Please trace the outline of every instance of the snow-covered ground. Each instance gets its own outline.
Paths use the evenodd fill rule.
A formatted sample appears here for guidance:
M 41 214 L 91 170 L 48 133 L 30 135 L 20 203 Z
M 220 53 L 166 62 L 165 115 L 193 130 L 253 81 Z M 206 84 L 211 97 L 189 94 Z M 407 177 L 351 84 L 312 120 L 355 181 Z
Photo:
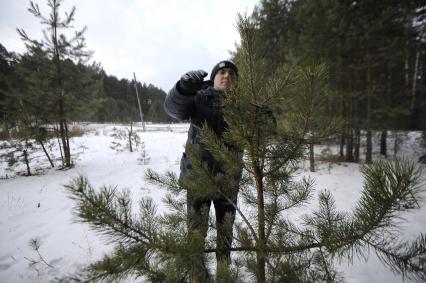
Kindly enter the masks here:
M 109 147 L 114 139 L 110 136 L 114 128 L 124 128 L 124 126 L 95 124 L 84 125 L 91 130 L 82 137 L 71 138 L 72 153 L 77 153 L 76 166 L 69 170 L 44 169 L 43 174 L 29 177 L 19 176 L 8 170 L 5 163 L 0 163 L 0 231 L 0 282 L 47 282 L 60 278 L 97 259 L 112 249 L 104 237 L 95 233 L 89 229 L 88 225 L 76 222 L 73 213 L 74 204 L 63 185 L 68 183 L 75 177 L 82 175 L 87 176 L 92 186 L 111 185 L 130 189 L 135 203 L 143 196 L 150 196 L 157 202 L 162 212 L 165 208 L 160 201 L 166 192 L 146 183 L 143 177 L 146 169 L 151 168 L 159 173 L 169 170 L 179 173 L 179 163 L 189 124 L 163 125 L 147 125 L 147 131 L 142 133 L 139 126 L 135 128 L 145 145 L 145 151 L 150 157 L 148 164 L 144 164 L 139 160 L 141 152 L 116 152 Z M 318 171 L 314 173 L 303 171 L 303 175 L 315 178 L 317 190 L 329 189 L 335 197 L 338 209 L 350 210 L 358 199 L 362 188 L 362 177 L 357 164 L 343 164 L 330 166 L 324 163 L 318 165 Z M 380 263 L 374 253 L 370 253 L 368 260 L 355 258 L 352 264 L 343 261 L 339 266 L 345 277 L 345 282 L 357 283 L 366 282 L 402 282 L 402 278 L 394 274 Z M 414 212 L 403 215 L 404 219 L 401 223 L 401 232 L 406 239 L 411 239 L 420 232 L 426 232 L 426 201 L 422 201 L 422 208 Z M 399 151 L 411 159 L 423 149 L 418 144 L 418 133 L 406 136 L 405 146 Z M 40 255 L 30 246 L 30 240 L 38 239 L 40 244 L 39 251 Z M 426 176 L 426 170 L 423 170 L 423 180 Z M 317 204 L 313 201 L 309 209 Z M 425 165 L 418 164 L 425 169 Z M 47 262 L 42 262 L 41 257 Z

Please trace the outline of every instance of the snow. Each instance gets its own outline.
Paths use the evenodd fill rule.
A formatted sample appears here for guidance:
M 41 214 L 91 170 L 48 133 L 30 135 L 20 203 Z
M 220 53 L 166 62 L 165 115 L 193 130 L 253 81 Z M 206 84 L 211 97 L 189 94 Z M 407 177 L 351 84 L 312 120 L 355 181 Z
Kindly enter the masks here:
M 159 172 L 170 170 L 179 174 L 179 162 L 187 134 L 188 124 L 161 125 L 149 124 L 146 132 L 142 132 L 140 127 L 134 127 L 145 146 L 145 150 L 150 158 L 148 164 L 142 164 L 139 160 L 141 152 L 117 152 L 109 148 L 113 140 L 110 136 L 114 128 L 127 128 L 122 125 L 100 124 L 83 125 L 87 132 L 84 136 L 71 138 L 72 153 L 76 153 L 75 167 L 69 170 L 43 169 L 43 173 L 35 176 L 28 177 L 12 174 L 20 169 L 16 167 L 14 171 L 9 171 L 3 161 L 0 168 L 0 245 L 0 282 L 46 282 L 63 277 L 100 258 L 111 250 L 111 246 L 105 237 L 90 230 L 87 224 L 77 222 L 73 212 L 75 205 L 64 187 L 74 178 L 80 175 L 86 176 L 92 186 L 97 188 L 103 185 L 130 189 L 135 204 L 143 196 L 151 196 L 159 206 L 159 212 L 167 210 L 161 201 L 166 192 L 149 184 L 144 179 L 144 171 L 149 168 Z M 315 177 L 317 190 L 329 189 L 334 196 L 338 210 L 350 211 L 360 196 L 362 185 L 362 177 L 357 164 L 335 164 L 330 168 L 326 163 L 319 163 L 317 172 L 311 173 L 304 170 L 301 175 Z M 374 253 L 370 253 L 367 260 L 355 257 L 352 265 L 345 262 L 340 263 L 339 268 L 344 274 L 345 282 L 355 283 L 362 282 L 401 282 L 403 278 L 394 274 L 379 261 Z M 426 231 L 426 223 L 424 219 L 426 208 L 424 200 L 421 209 L 403 215 L 401 231 L 405 239 L 413 239 L 418 233 Z M 413 158 L 423 147 L 418 145 L 419 133 L 406 134 L 401 150 L 404 155 Z M 38 239 L 40 243 L 39 253 L 52 268 L 41 262 L 38 254 L 30 245 L 31 239 Z M 317 204 L 314 199 L 307 208 L 312 209 Z M 426 176 L 426 170 L 423 170 L 423 180 Z

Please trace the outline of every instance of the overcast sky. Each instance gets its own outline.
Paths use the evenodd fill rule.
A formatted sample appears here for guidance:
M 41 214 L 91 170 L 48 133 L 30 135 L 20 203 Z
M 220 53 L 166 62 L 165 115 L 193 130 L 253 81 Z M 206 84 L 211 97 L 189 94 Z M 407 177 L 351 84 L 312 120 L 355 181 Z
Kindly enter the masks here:
M 61 7 L 61 16 L 73 6 L 77 6 L 74 25 L 77 30 L 87 26 L 86 38 L 88 49 L 94 51 L 92 61 L 100 62 L 106 73 L 121 78 L 132 79 L 134 71 L 139 81 L 154 84 L 167 92 L 184 72 L 193 69 L 203 69 L 210 72 L 214 64 L 223 59 L 230 59 L 229 50 L 235 50 L 235 43 L 239 42 L 239 37 L 235 27 L 237 13 L 250 14 L 259 0 L 64 0 Z M 42 39 L 42 26 L 36 18 L 27 11 L 30 0 L 0 0 L 0 42 L 10 51 L 23 52 L 25 48 L 15 28 L 23 28 L 32 39 Z M 47 0 L 35 0 L 43 11 L 48 15 Z

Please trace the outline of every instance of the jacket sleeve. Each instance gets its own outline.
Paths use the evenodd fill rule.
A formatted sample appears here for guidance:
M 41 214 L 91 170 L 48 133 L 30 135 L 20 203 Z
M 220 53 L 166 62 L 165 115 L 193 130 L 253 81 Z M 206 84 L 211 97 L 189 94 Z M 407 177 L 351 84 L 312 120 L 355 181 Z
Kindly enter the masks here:
M 179 120 L 187 120 L 191 117 L 194 110 L 194 106 L 195 96 L 193 95 L 186 95 L 181 93 L 178 88 L 178 84 L 177 82 L 171 90 L 170 90 L 165 99 L 164 104 L 164 108 L 167 114 L 172 117 Z

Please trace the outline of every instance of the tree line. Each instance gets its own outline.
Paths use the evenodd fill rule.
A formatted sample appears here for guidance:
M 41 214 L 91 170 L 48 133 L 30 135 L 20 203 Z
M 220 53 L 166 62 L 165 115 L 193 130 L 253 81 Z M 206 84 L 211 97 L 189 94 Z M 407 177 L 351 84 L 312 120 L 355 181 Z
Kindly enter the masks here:
M 71 97 L 69 103 L 73 110 L 68 118 L 72 121 L 109 122 L 120 122 L 141 121 L 135 91 L 135 81 L 126 79 L 119 79 L 113 75 L 107 75 L 103 69 L 97 64 L 90 64 L 76 63 L 71 60 L 64 60 L 63 63 L 67 73 L 67 79 L 74 89 L 75 96 Z M 45 103 L 50 100 L 47 92 L 41 88 L 45 78 L 42 68 L 51 63 L 48 58 L 36 51 L 32 51 L 19 54 L 7 50 L 0 42 L 0 100 L 1 104 L 0 113 L 4 127 L 16 123 L 20 112 L 15 108 L 21 103 L 15 103 L 21 99 L 39 110 L 43 107 L 47 111 L 34 113 L 46 117 L 49 109 L 53 109 L 51 105 Z M 166 93 L 155 85 L 137 82 L 138 93 L 141 99 L 141 106 L 145 121 L 157 123 L 172 121 L 164 111 L 162 106 Z
M 423 0 L 396 1 L 392 0 L 379 1 L 367 0 L 360 1 L 334 0 L 311 1 L 307 0 L 261 0 L 251 15 L 251 20 L 255 23 L 258 35 L 263 43 L 260 49 L 272 72 L 281 64 L 297 60 L 299 64 L 309 64 L 315 62 L 325 63 L 328 68 L 328 85 L 334 96 L 327 101 L 326 115 L 342 118 L 345 122 L 340 134 L 340 156 L 347 161 L 361 161 L 360 150 L 361 140 L 365 139 L 366 154 L 365 159 L 369 163 L 372 158 L 372 136 L 375 132 L 380 138 L 380 153 L 385 156 L 389 154 L 386 145 L 390 131 L 403 130 L 426 130 L 426 78 L 425 74 L 426 68 L 425 52 L 426 48 L 426 6 Z

